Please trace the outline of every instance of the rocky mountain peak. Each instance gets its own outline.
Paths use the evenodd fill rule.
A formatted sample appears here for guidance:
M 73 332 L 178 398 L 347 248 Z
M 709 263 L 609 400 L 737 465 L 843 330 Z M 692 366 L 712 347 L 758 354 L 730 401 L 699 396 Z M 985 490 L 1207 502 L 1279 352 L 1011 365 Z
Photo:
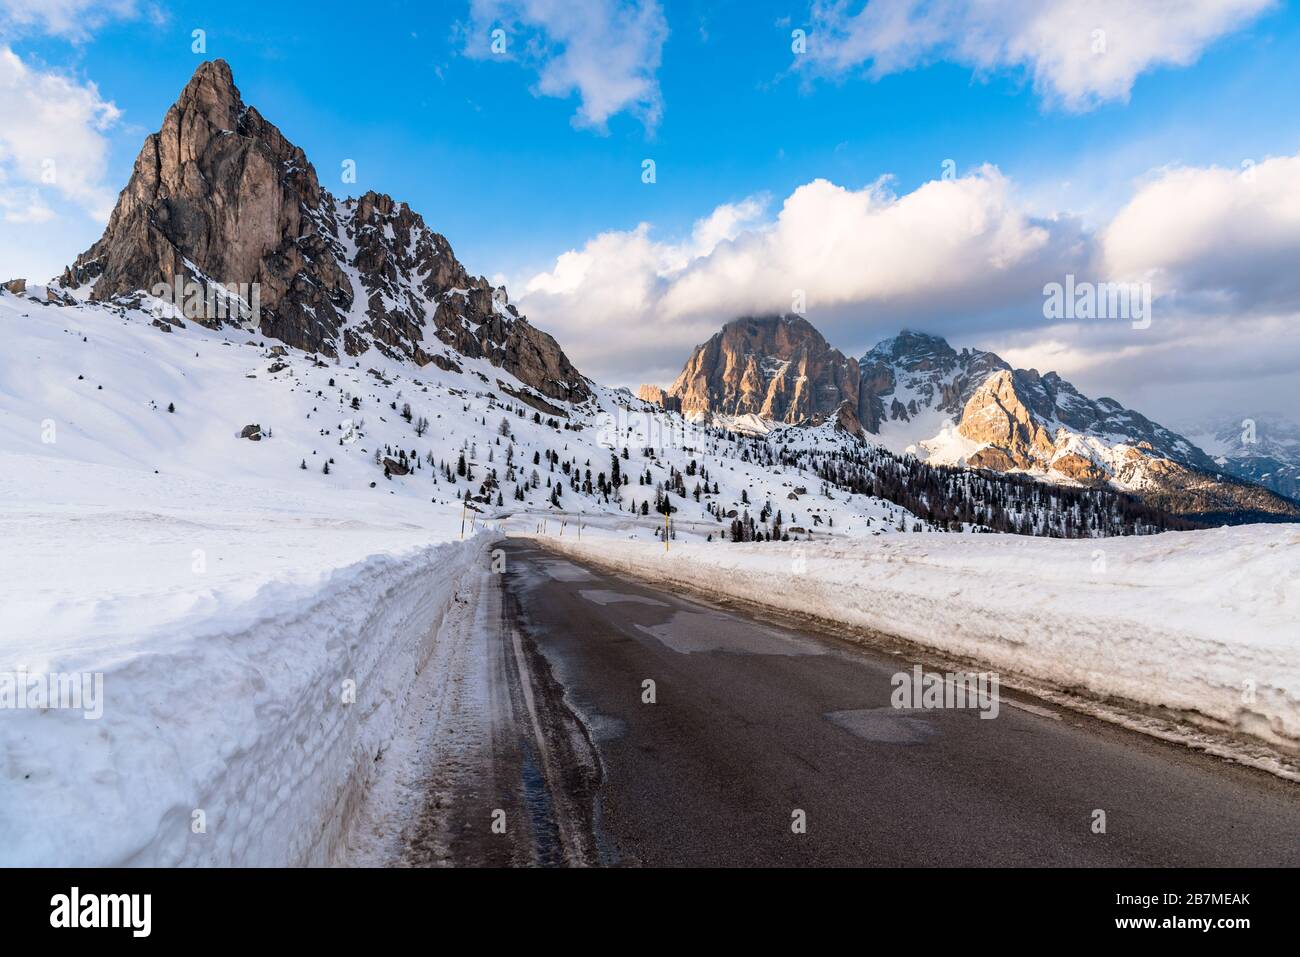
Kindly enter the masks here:
M 234 83 L 232 71 L 228 63 L 221 58 L 201 63 L 183 90 L 173 108 L 182 114 L 195 118 L 202 117 L 218 130 L 233 130 L 237 127 L 243 108 L 242 100 Z
M 857 407 L 859 374 L 857 363 L 830 346 L 818 330 L 804 318 L 790 314 L 733 319 L 703 345 L 697 346 L 668 393 L 680 400 L 684 412 L 710 412 L 733 416 L 755 414 L 770 420 L 793 424 L 821 422 L 834 415 L 845 400 Z
M 330 205 L 305 154 L 242 100 L 227 63 L 219 60 L 202 63 L 166 115 L 159 131 L 147 137 L 101 239 L 64 272 L 64 286 L 94 285 L 89 296 L 98 301 L 134 296 L 180 277 L 203 286 L 257 284 L 261 331 L 293 345 L 332 354 L 342 320 L 352 305 L 353 291 L 342 270 Z M 192 317 L 204 324 L 220 324 L 220 316 Z
M 933 368 L 948 365 L 955 361 L 957 354 L 944 338 L 904 328 L 898 335 L 881 341 L 865 355 L 863 361 L 886 361 L 911 369 Z
M 1055 482 L 1121 488 L 1174 513 L 1214 515 L 1300 515 L 1300 507 L 1263 489 L 1230 479 L 1196 444 L 1110 399 L 1090 400 L 1056 372 L 1013 368 L 993 352 L 967 348 L 957 351 L 942 337 L 908 329 L 881 341 L 856 362 L 836 351 L 807 321 L 795 316 L 735 319 L 695 350 L 669 392 L 681 399 L 684 410 L 754 415 L 795 425 L 831 421 L 843 431 L 940 464 L 1031 473 Z M 1258 473 L 1290 490 L 1294 474 L 1266 456 L 1251 462 L 1251 480 Z
M 992 372 L 1010 367 L 993 353 L 964 349 L 958 354 L 943 337 L 905 329 L 896 336 L 883 340 L 866 353 L 860 361 L 861 375 L 860 418 L 869 432 L 878 433 L 883 423 L 891 421 L 909 422 L 930 409 L 958 416 L 972 393 Z
M 177 277 L 209 289 L 218 285 L 256 288 L 258 303 L 243 302 L 235 321 L 255 321 L 262 334 L 325 356 L 360 355 L 373 347 L 392 358 L 457 369 L 462 358 L 482 358 L 511 372 L 543 397 L 578 401 L 591 395 L 588 385 L 551 337 L 533 328 L 484 277 L 472 277 L 454 256 L 450 244 L 407 205 L 375 191 L 341 202 L 321 187 L 308 157 L 241 97 L 225 60 L 202 63 L 166 114 L 160 131 L 147 137 L 102 238 L 63 273 L 62 286 L 84 290 L 94 301 L 139 300 L 159 284 L 171 285 Z M 190 317 L 207 326 L 233 321 L 223 312 Z

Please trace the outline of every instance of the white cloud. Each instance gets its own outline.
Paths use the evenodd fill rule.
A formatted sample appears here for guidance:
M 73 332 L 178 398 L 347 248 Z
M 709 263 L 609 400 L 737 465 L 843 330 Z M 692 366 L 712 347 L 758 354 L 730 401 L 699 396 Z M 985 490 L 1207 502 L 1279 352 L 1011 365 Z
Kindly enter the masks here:
M 1079 325 L 1045 330 L 1028 325 L 1020 330 L 1005 330 L 978 344 L 994 350 L 1016 366 L 1057 371 L 1092 397 L 1110 396 L 1165 425 L 1180 428 L 1207 418 L 1253 415 L 1260 410 L 1272 410 L 1300 421 L 1296 398 L 1300 389 L 1300 317 L 1294 311 L 1243 316 L 1235 313 L 1191 314 L 1174 312 L 1166 305 L 1157 305 L 1153 327 L 1143 332 L 1128 331 L 1114 324 Z
M 556 333 L 581 366 L 622 379 L 650 361 L 657 369 L 682 360 L 689 349 L 736 315 L 790 312 L 801 292 L 811 318 L 833 342 L 854 349 L 870 334 L 862 320 L 864 310 L 894 322 L 948 313 L 969 317 L 1029 294 L 1036 297 L 1044 281 L 1091 260 L 1092 252 L 1074 220 L 1034 218 L 1019 206 L 1008 181 L 993 167 L 984 167 L 962 178 L 929 182 L 907 195 L 895 196 L 884 180 L 855 191 L 819 178 L 794 190 L 774 217 L 765 214 L 767 204 L 759 198 L 722 206 L 697 222 L 690 236 L 676 241 L 654 239 L 649 224 L 602 234 L 557 258 L 554 267 L 527 280 L 519 304 L 533 319 Z
M 886 179 L 856 191 L 819 179 L 795 189 L 774 212 L 760 198 L 719 206 L 678 239 L 657 239 L 650 224 L 600 234 L 524 282 L 518 306 L 534 321 L 554 334 L 582 371 L 609 384 L 669 383 L 694 347 L 738 315 L 790 312 L 794 289 L 806 290 L 809 318 L 831 343 L 852 356 L 905 325 L 945 336 L 955 345 L 991 349 L 1018 365 L 1060 371 L 1091 396 L 1109 395 L 1160 420 L 1265 407 L 1294 410 L 1300 383 L 1300 171 L 1300 155 L 1262 161 L 1249 170 L 1165 169 L 1149 175 L 1105 228 L 1091 233 L 1076 218 L 1027 208 L 1014 185 L 989 166 L 957 179 L 931 181 L 902 196 L 889 191 Z M 1152 281 L 1155 298 L 1151 328 L 1135 330 L 1130 322 L 1045 320 L 1042 288 L 1069 273 L 1081 280 Z
M 0 45 L 0 164 L 9 208 L 22 201 L 21 196 L 29 196 L 28 207 L 41 205 L 40 197 L 50 192 L 78 206 L 99 220 L 108 219 L 117 192 L 105 185 L 109 144 L 105 132 L 119 120 L 121 113 L 113 103 L 103 99 L 94 83 L 80 83 L 56 73 L 29 68 L 9 47 Z M 33 191 L 39 194 L 34 202 L 30 199 Z
M 31 188 L 7 188 L 0 185 L 0 221 L 17 224 L 35 224 L 49 221 L 55 217 L 55 213 L 46 204 L 39 191 Z
M 0 35 L 27 32 L 47 34 L 78 42 L 87 41 L 93 32 L 105 23 L 115 19 L 133 19 L 141 14 L 144 5 L 135 0 L 0 0 Z M 161 15 L 157 8 L 150 3 L 147 11 L 157 20 Z
M 466 29 L 466 54 L 483 60 L 499 56 L 521 62 L 538 71 L 537 94 L 564 99 L 577 92 L 580 102 L 573 124 L 603 131 L 610 117 L 625 110 L 635 114 L 649 130 L 655 128 L 664 108 L 657 75 L 668 27 L 658 0 L 596 0 L 580 4 L 567 0 L 471 0 L 470 24 Z M 506 49 L 504 55 L 492 52 L 492 30 L 506 31 Z
M 1141 187 L 1102 233 L 1102 242 L 1107 273 L 1124 279 L 1149 279 L 1163 296 L 1191 308 L 1238 311 L 1283 308 L 1300 309 L 1300 154 L 1296 155 L 1243 164 L 1241 169 L 1205 168 L 1174 168 L 1162 170 Z
M 815 0 L 811 7 L 807 53 L 796 56 L 795 67 L 831 77 L 864 68 L 875 79 L 939 60 L 953 60 L 981 72 L 1023 68 L 1032 76 L 1035 89 L 1053 104 L 1075 111 L 1087 110 L 1107 100 L 1127 100 L 1137 76 L 1159 66 L 1188 66 L 1216 39 L 1238 29 L 1275 4 L 1273 0 L 872 0 L 864 5 L 842 0 Z

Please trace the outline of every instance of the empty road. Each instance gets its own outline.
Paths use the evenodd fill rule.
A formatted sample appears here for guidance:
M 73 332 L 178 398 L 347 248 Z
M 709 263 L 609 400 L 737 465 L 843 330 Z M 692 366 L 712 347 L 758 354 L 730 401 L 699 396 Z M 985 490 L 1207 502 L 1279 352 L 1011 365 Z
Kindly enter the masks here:
M 567 560 L 525 539 L 503 541 L 505 573 L 496 576 L 488 641 L 498 722 L 491 746 L 493 769 L 470 794 L 452 801 L 455 862 L 628 865 L 833 865 L 871 866 L 1018 865 L 1147 866 L 1300 865 L 1300 785 L 1012 694 L 1004 694 L 996 718 L 984 719 L 975 709 L 901 710 L 891 707 L 892 676 L 919 663 L 780 621 L 682 596 Z M 509 830 L 494 835 L 486 824 L 495 807 L 504 808 Z

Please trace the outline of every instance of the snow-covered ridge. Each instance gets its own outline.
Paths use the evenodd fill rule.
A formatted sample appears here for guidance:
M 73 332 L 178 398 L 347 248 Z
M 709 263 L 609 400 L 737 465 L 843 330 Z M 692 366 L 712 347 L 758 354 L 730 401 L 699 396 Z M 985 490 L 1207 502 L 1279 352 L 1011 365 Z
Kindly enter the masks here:
M 1146 442 L 1153 452 L 1187 465 L 1212 466 L 1207 456 L 1185 439 L 1108 398 L 1090 400 L 1054 372 L 1041 375 L 1035 370 L 1015 370 L 994 353 L 966 348 L 957 353 L 943 338 L 910 331 L 880 342 L 861 358 L 864 402 L 878 402 L 878 416 L 866 415 L 863 420 L 890 450 L 910 452 L 936 464 L 963 465 L 974 453 L 999 443 L 973 435 L 981 430 L 969 426 L 971 403 L 986 392 L 997 396 L 999 412 L 1009 399 L 1022 408 L 1028 426 L 1040 427 L 1058 448 L 1033 467 L 1023 464 L 1021 469 L 1060 481 L 1071 481 L 1069 474 L 1053 472 L 1053 463 L 1068 451 L 1096 464 L 1117 487 L 1125 487 L 1119 475 L 1125 450 Z
M 1202 523 L 1290 520 L 1300 519 L 1300 507 L 1283 496 L 1294 495 L 1299 474 L 1266 457 L 1246 463 L 1212 458 L 1192 441 L 1107 397 L 1090 399 L 1055 373 L 1013 368 L 993 353 L 964 349 L 959 353 L 940 337 L 906 331 L 877 345 L 861 359 L 862 386 L 860 419 L 872 439 L 893 452 L 911 454 L 931 464 L 1021 473 L 1061 487 L 1107 487 L 1134 495 L 1149 506 Z

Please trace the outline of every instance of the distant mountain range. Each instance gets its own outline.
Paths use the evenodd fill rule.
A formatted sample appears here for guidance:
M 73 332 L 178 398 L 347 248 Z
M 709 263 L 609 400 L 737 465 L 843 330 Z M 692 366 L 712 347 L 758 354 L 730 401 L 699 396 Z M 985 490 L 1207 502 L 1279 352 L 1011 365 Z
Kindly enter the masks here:
M 1224 471 L 1240 478 L 1255 482 L 1294 499 L 1300 499 L 1300 424 L 1274 414 L 1259 414 L 1228 419 L 1219 419 L 1193 426 L 1185 430 L 1188 437 L 1212 456 L 1216 465 Z
M 861 427 L 863 436 L 894 452 L 911 454 L 932 464 L 1026 473 L 1047 481 L 1124 490 L 1162 509 L 1210 521 L 1244 516 L 1286 519 L 1300 516 L 1300 505 L 1285 496 L 1295 494 L 1297 436 L 1272 429 L 1272 443 L 1216 458 L 1190 440 L 1110 398 L 1090 399 L 1055 373 L 1015 369 L 991 351 L 952 348 L 943 338 L 908 330 L 879 343 L 858 360 L 833 348 L 809 321 L 796 315 L 735 319 L 691 353 L 680 375 L 662 395 L 691 416 L 719 416 L 740 428 L 765 428 L 762 423 L 817 424 L 832 418 Z M 656 387 L 642 386 L 641 397 L 653 397 Z

